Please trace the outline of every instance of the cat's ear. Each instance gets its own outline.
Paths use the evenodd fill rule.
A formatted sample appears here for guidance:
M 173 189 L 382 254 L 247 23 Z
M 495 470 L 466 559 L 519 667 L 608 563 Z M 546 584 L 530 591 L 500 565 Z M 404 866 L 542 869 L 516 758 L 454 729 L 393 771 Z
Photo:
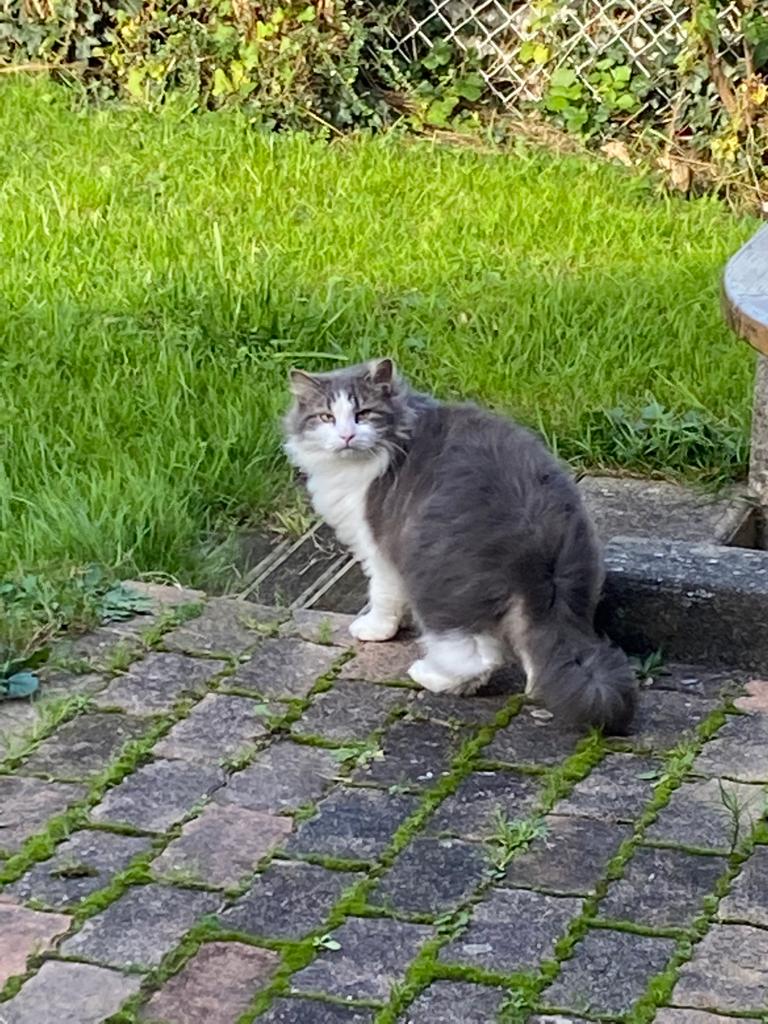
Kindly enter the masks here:
M 369 363 L 368 378 L 374 386 L 380 388 L 386 393 L 390 393 L 396 384 L 397 378 L 395 364 L 391 358 L 387 357 Z
M 294 397 L 300 401 L 305 401 L 316 396 L 322 392 L 322 384 L 317 378 L 306 372 L 298 369 L 290 369 L 288 376 L 289 387 Z

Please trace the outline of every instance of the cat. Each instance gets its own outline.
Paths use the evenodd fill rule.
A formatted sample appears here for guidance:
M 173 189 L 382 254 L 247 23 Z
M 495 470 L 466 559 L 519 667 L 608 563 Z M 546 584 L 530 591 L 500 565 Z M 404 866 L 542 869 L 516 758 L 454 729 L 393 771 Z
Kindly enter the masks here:
M 394 638 L 408 609 L 420 629 L 425 655 L 410 666 L 409 677 L 431 692 L 466 692 L 516 654 L 525 670 L 527 695 L 574 725 L 596 725 L 615 735 L 627 733 L 636 705 L 636 682 L 626 655 L 594 631 L 593 620 L 603 581 L 602 555 L 577 486 L 536 435 L 514 422 L 471 404 L 446 404 L 411 389 L 388 357 L 322 374 L 293 370 L 288 377 L 293 401 L 284 421 L 285 449 L 290 461 L 305 475 L 312 506 L 359 559 L 369 580 L 369 608 L 349 626 L 354 639 L 379 643 Z

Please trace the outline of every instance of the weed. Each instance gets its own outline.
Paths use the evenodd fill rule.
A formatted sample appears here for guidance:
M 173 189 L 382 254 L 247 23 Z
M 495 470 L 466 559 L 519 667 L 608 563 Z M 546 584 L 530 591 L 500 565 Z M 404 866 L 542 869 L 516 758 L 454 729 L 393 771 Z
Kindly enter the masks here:
M 536 839 L 544 837 L 547 833 L 547 827 L 543 819 L 508 819 L 501 810 L 497 807 L 494 820 L 494 832 L 489 841 L 491 846 L 491 861 L 497 872 L 503 872 L 513 857 L 526 848 Z

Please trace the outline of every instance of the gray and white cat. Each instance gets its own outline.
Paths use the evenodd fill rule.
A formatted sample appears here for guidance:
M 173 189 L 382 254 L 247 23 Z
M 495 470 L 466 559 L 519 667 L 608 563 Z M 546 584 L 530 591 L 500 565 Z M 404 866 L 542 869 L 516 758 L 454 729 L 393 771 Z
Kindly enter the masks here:
M 472 405 L 449 405 L 410 390 L 388 358 L 327 373 L 290 372 L 290 385 L 294 400 L 285 420 L 286 450 L 291 461 L 305 474 L 313 506 L 360 561 L 369 579 L 369 610 L 350 625 L 352 636 L 362 641 L 385 641 L 394 637 L 408 608 L 421 629 L 425 654 L 408 669 L 411 678 L 432 692 L 459 691 L 486 677 L 514 652 L 525 667 L 528 694 L 573 723 L 602 726 L 613 733 L 625 733 L 633 717 L 637 685 L 625 654 L 595 634 L 593 619 L 603 580 L 601 554 L 577 487 L 537 437 L 517 424 Z

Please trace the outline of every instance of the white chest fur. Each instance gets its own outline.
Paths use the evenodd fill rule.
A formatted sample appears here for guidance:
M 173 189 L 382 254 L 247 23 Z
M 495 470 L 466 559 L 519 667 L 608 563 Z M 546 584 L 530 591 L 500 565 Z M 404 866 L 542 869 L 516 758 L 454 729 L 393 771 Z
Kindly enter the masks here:
M 368 562 L 376 547 L 366 516 L 366 499 L 370 484 L 385 471 L 389 460 L 385 452 L 373 457 L 365 459 L 351 459 L 337 458 L 324 460 L 318 465 L 307 467 L 308 473 L 307 487 L 315 510 L 335 531 L 339 540 L 351 550 L 364 563 Z

